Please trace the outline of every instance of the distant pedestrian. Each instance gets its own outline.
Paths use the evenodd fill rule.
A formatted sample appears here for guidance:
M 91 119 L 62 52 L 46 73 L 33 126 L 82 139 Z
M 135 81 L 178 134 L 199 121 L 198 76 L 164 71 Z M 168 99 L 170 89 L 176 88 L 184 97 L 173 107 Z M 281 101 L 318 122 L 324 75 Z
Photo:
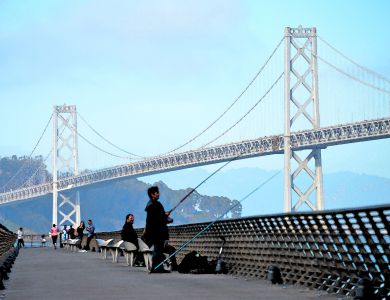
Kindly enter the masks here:
M 59 235 L 59 231 L 57 227 L 56 228 L 56 224 L 53 224 L 52 229 L 51 227 L 50 234 L 51 236 L 54 249 L 57 249 L 57 244 L 56 246 L 58 235 Z
M 68 230 L 67 225 L 65 225 L 63 226 L 62 235 L 62 240 L 64 241 L 68 239 L 68 232 L 67 234 Z
M 45 235 L 41 235 L 41 246 L 44 247 L 46 246 L 46 240 Z
M 91 219 L 88 220 L 88 225 L 86 229 L 87 233 L 87 242 L 85 248 L 85 250 L 90 250 L 90 243 L 92 239 L 94 236 L 95 232 L 95 228 L 93 224 Z
M 84 235 L 85 225 L 84 221 L 81 221 L 79 226 L 76 228 L 76 232 L 75 233 L 77 238 L 80 239 L 79 249 L 83 248 L 82 247 L 81 245 L 82 243 L 83 237 Z
M 18 238 L 17 246 L 18 248 L 25 247 L 23 237 L 23 229 L 21 226 L 17 232 L 17 240 Z
M 67 232 L 68 234 L 68 238 L 71 239 L 75 239 L 75 228 L 74 230 L 73 225 L 70 225 L 70 226 Z

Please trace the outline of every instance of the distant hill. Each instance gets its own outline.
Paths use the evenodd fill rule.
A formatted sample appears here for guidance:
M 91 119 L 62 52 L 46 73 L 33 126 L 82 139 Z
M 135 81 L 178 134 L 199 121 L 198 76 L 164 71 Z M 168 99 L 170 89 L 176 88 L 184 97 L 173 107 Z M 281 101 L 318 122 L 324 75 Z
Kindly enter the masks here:
M 355 207 L 390 203 L 390 179 L 386 178 L 363 174 L 359 174 L 348 172 L 340 172 L 336 173 L 324 174 L 324 187 L 325 209 L 336 209 L 350 207 Z M 266 171 L 259 168 L 242 168 L 236 169 L 224 170 L 214 176 L 197 190 L 203 194 L 220 196 L 223 195 L 232 199 L 240 200 L 248 193 L 277 172 L 275 171 Z M 242 216 L 278 213 L 283 212 L 283 173 L 279 173 L 276 177 L 265 185 L 250 197 L 242 203 Z M 140 179 L 148 182 L 152 182 L 158 178 L 174 189 L 178 189 L 190 186 L 195 186 L 212 173 L 200 168 L 191 169 L 144 177 Z
M 96 187 L 91 187 L 81 190 L 80 196 L 82 219 L 92 219 L 98 231 L 104 231 L 119 230 L 123 225 L 126 214 L 131 213 L 135 214 L 135 227 L 143 227 L 146 219 L 146 214 L 144 210 L 148 199 L 146 191 L 150 185 L 135 179 L 130 179 L 118 182 L 102 184 Z M 9 224 L 17 224 L 16 228 L 20 226 L 38 232 L 48 232 L 50 228 L 52 215 L 52 200 L 51 196 L 46 196 L 24 201 L 18 202 L 12 205 L 0 206 L 0 212 L 1 220 L 5 220 Z M 224 197 L 213 196 L 213 197 L 202 195 L 195 191 L 176 211 L 171 214 L 174 219 L 174 224 L 182 224 L 207 221 L 213 220 L 237 202 Z M 156 184 L 160 189 L 161 196 L 160 200 L 167 210 L 171 208 L 183 198 L 191 189 L 179 190 L 172 190 L 162 182 L 157 182 Z M 231 217 L 241 217 L 241 205 L 239 205 L 228 215 Z M 15 229 L 15 225 L 11 226 Z
M 191 190 L 212 173 L 202 168 L 195 168 L 150 176 L 102 184 L 82 189 L 80 193 L 81 202 L 82 220 L 93 219 L 98 231 L 119 230 L 124 222 L 125 215 L 130 212 L 135 214 L 135 227 L 143 227 L 146 218 L 144 209 L 148 199 L 146 191 L 149 186 L 155 183 L 160 187 L 161 201 L 167 210 L 171 208 Z M 267 171 L 257 168 L 242 168 L 225 170 L 216 174 L 207 181 L 182 204 L 173 214 L 174 224 L 181 224 L 213 220 L 263 182 L 276 173 L 275 171 Z M 390 203 L 390 179 L 362 174 L 344 173 L 324 174 L 324 187 L 325 209 L 332 209 L 373 205 Z M 37 232 L 47 232 L 51 226 L 52 203 L 51 195 L 28 201 L 23 201 L 10 205 L 0 206 L 0 222 L 7 222 L 16 228 L 21 226 Z M 283 174 L 280 173 L 230 213 L 228 217 L 234 217 L 280 213 L 283 209 Z M 13 175 L 3 170 L 9 177 Z

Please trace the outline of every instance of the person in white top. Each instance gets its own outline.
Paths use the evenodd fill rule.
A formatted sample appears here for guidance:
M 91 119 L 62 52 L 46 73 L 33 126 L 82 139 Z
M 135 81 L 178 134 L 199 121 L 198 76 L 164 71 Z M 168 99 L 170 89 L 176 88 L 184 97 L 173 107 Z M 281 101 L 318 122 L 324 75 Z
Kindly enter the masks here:
M 20 227 L 17 233 L 17 240 L 18 238 L 17 246 L 18 248 L 25 247 L 23 237 L 23 229 L 24 228 Z

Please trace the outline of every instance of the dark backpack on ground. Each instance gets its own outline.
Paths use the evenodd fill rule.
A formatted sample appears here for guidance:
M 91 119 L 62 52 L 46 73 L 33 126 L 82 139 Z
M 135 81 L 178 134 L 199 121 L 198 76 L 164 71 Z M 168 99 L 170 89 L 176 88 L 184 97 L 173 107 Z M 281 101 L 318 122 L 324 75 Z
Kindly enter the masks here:
M 181 273 L 203 274 L 207 274 L 214 273 L 214 269 L 212 265 L 208 262 L 207 257 L 208 256 L 204 256 L 200 255 L 197 251 L 192 251 L 186 255 L 178 266 L 178 271 Z

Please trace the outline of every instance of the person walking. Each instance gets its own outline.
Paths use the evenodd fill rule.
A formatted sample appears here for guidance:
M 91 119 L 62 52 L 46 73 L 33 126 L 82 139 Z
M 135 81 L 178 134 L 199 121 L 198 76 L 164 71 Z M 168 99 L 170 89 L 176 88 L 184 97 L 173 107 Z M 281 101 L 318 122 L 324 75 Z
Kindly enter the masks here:
M 58 235 L 59 235 L 59 231 L 57 227 L 56 228 L 56 224 L 53 224 L 52 229 L 51 227 L 50 234 L 51 236 L 54 249 L 57 249 L 57 244 L 56 246 Z
M 17 246 L 18 248 L 25 247 L 23 237 L 23 229 L 21 226 L 17 232 Z
M 169 240 L 168 223 L 172 223 L 173 221 L 170 217 L 169 219 L 170 211 L 165 211 L 163 205 L 159 201 L 159 190 L 157 186 L 151 186 L 148 190 L 149 201 L 146 206 L 145 210 L 147 214 L 146 221 L 145 229 L 144 233 L 143 238 L 150 248 L 153 244 L 154 248 L 152 255 L 152 266 L 151 273 L 169 273 L 170 271 L 165 270 L 162 265 L 158 269 L 156 268 L 165 258 L 163 254 L 165 243 Z

